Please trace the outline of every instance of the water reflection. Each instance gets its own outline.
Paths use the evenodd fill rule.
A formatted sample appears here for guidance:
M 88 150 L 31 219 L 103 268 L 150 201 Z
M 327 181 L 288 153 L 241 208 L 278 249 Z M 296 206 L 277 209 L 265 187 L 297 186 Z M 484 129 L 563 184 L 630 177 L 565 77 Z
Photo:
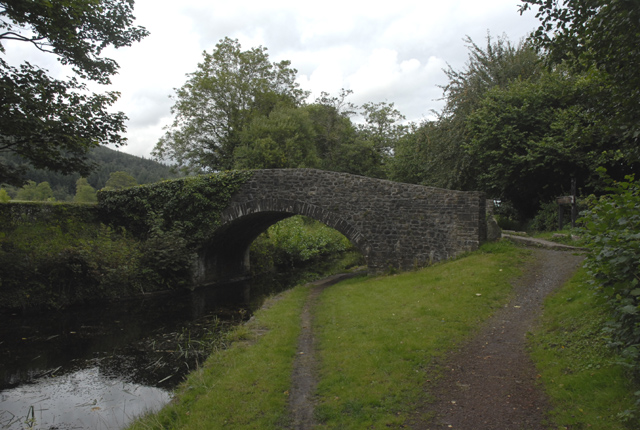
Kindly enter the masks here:
M 34 383 L 3 391 L 0 395 L 0 426 L 4 429 L 19 429 L 26 428 L 43 429 L 47 428 L 64 429 L 114 429 L 123 427 L 135 417 L 146 411 L 158 410 L 171 399 L 171 393 L 165 390 L 122 381 L 118 376 L 110 377 L 102 373 L 100 367 L 90 367 L 61 376 L 45 378 Z
M 170 391 L 205 358 L 207 351 L 200 351 L 198 346 L 208 344 L 217 333 L 249 317 L 253 309 L 261 304 L 262 292 L 271 290 L 264 286 L 250 286 L 247 282 L 201 289 L 188 293 L 152 297 L 89 308 L 81 308 L 58 312 L 26 315 L 8 314 L 0 315 L 3 323 L 0 327 L 0 429 L 36 428 L 41 429 L 80 429 L 119 428 L 125 425 L 135 416 L 146 410 L 159 408 L 171 399 Z

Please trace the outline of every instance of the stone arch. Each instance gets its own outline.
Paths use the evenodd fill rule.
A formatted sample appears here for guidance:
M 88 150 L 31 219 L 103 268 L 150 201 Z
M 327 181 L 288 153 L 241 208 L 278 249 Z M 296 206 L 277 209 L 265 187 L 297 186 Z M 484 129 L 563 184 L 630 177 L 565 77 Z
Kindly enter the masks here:
M 270 226 L 282 220 L 295 215 L 303 215 L 319 221 L 343 234 L 355 247 L 361 251 L 367 261 L 370 251 L 370 247 L 362 233 L 355 227 L 336 214 L 318 206 L 303 201 L 273 198 L 251 200 L 230 206 L 221 213 L 221 225 L 211 239 L 201 247 L 198 257 L 198 269 L 196 275 L 196 284 L 203 285 L 243 277 L 247 275 L 250 269 L 249 250 L 251 243 Z

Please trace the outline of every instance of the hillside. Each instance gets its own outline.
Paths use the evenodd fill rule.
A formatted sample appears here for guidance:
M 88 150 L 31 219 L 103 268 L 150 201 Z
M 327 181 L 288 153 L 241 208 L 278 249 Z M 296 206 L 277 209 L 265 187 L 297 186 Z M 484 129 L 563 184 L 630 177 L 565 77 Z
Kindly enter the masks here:
M 125 171 L 134 177 L 138 184 L 153 183 L 161 180 L 174 178 L 179 176 L 172 172 L 170 167 L 152 160 L 125 153 L 105 147 L 97 147 L 90 152 L 89 158 L 96 163 L 97 167 L 92 174 L 87 177 L 89 184 L 97 190 L 103 188 L 112 172 Z M 52 171 L 37 169 L 29 169 L 24 177 L 37 183 L 48 182 L 52 189 L 57 200 L 67 200 L 73 197 L 76 191 L 76 182 L 81 176 L 77 174 L 71 175 L 63 175 Z

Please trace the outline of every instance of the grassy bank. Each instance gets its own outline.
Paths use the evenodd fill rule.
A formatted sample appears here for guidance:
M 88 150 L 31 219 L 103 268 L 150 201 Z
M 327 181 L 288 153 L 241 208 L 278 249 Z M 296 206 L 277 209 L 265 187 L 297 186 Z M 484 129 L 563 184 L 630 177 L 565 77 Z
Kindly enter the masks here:
M 320 343 L 322 368 L 318 397 L 317 415 L 324 428 L 385 428 L 398 426 L 404 420 L 413 403 L 419 400 L 423 382 L 433 376 L 429 371 L 431 361 L 473 331 L 477 324 L 508 299 L 510 291 L 509 280 L 519 273 L 518 266 L 528 252 L 508 245 L 492 245 L 479 252 L 449 263 L 440 264 L 424 270 L 387 277 L 355 279 L 327 288 L 318 307 L 316 332 Z M 253 320 L 232 336 L 242 339 L 227 350 L 214 354 L 200 370 L 191 375 L 178 391 L 176 401 L 156 415 L 147 416 L 131 428 L 197 428 L 280 429 L 287 425 L 287 398 L 299 327 L 300 310 L 309 288 L 301 286 L 279 296 L 273 305 L 258 312 Z
M 291 373 L 300 327 L 299 323 L 301 309 L 309 291 L 309 287 L 297 287 L 269 300 L 261 310 L 256 313 L 253 319 L 230 334 L 228 341 L 233 343 L 231 347 L 213 354 L 202 368 L 192 373 L 178 391 L 176 400 L 157 414 L 147 416 L 132 425 L 133 429 L 282 429 L 287 423 L 286 405 Z
M 481 250 L 454 261 L 439 264 L 423 270 L 384 277 L 352 279 L 327 288 L 320 296 L 314 326 L 319 348 L 320 378 L 316 393 L 316 417 L 319 429 L 376 429 L 403 428 L 415 407 L 425 400 L 424 382 L 437 378 L 439 371 L 434 361 L 474 332 L 481 322 L 507 302 L 511 293 L 510 280 L 519 275 L 522 264 L 531 255 L 527 250 L 505 243 L 485 245 Z M 299 286 L 272 299 L 249 323 L 230 335 L 231 347 L 213 354 L 199 371 L 193 373 L 177 392 L 175 401 L 157 414 L 146 416 L 131 426 L 135 429 L 283 429 L 289 425 L 287 405 L 292 369 L 300 326 L 300 313 L 309 291 L 309 287 Z M 533 338 L 544 350 L 553 352 L 545 361 L 538 357 L 543 381 L 570 392 L 563 398 L 550 393 L 559 406 L 553 417 L 566 428 L 625 429 L 617 415 L 633 403 L 624 374 L 620 369 L 590 379 L 595 385 L 584 385 L 585 394 L 612 385 L 611 379 L 622 380 L 619 394 L 613 395 L 606 391 L 596 401 L 605 409 L 618 400 L 619 395 L 628 397 L 614 412 L 600 412 L 599 421 L 564 421 L 559 411 L 566 410 L 570 415 L 593 406 L 576 401 L 569 379 L 577 372 L 566 372 L 572 365 L 560 361 L 557 354 L 565 354 L 572 342 L 571 328 L 560 332 L 569 339 L 553 342 L 542 337 L 542 332 L 558 332 L 566 320 L 546 319 L 544 328 Z M 559 310 L 568 302 L 578 315 L 593 305 L 573 293 L 559 293 L 555 298 Z M 584 334 L 592 338 L 600 321 L 585 314 L 586 321 L 576 321 L 579 327 L 588 325 L 594 329 Z M 610 360 L 607 349 L 598 349 L 595 354 Z
M 579 270 L 570 282 L 546 300 L 540 328 L 530 335 L 531 354 L 538 368 L 543 383 L 554 405 L 552 417 L 560 429 L 594 429 L 609 430 L 638 429 L 638 420 L 634 413 L 637 397 L 632 394 L 639 388 L 633 384 L 628 367 L 623 364 L 624 360 L 608 345 L 611 340 L 603 331 L 609 316 L 604 298 L 596 294 L 587 277 L 584 270 Z

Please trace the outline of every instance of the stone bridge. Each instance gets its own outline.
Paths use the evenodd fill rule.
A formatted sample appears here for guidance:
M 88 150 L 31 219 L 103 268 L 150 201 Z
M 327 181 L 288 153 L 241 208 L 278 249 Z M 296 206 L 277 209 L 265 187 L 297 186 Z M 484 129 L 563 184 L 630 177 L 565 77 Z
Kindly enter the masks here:
M 249 270 L 249 246 L 254 239 L 271 225 L 292 215 L 304 215 L 317 220 L 343 233 L 365 257 L 370 273 L 380 273 L 392 268 L 407 270 L 452 257 L 466 251 L 475 250 L 486 237 L 485 198 L 481 192 L 461 192 L 376 179 L 348 174 L 309 169 L 276 169 L 272 170 L 257 170 L 253 175 L 232 198 L 230 204 L 221 214 L 221 226 L 210 241 L 203 245 L 199 253 L 197 272 L 194 279 L 197 286 L 244 276 Z

